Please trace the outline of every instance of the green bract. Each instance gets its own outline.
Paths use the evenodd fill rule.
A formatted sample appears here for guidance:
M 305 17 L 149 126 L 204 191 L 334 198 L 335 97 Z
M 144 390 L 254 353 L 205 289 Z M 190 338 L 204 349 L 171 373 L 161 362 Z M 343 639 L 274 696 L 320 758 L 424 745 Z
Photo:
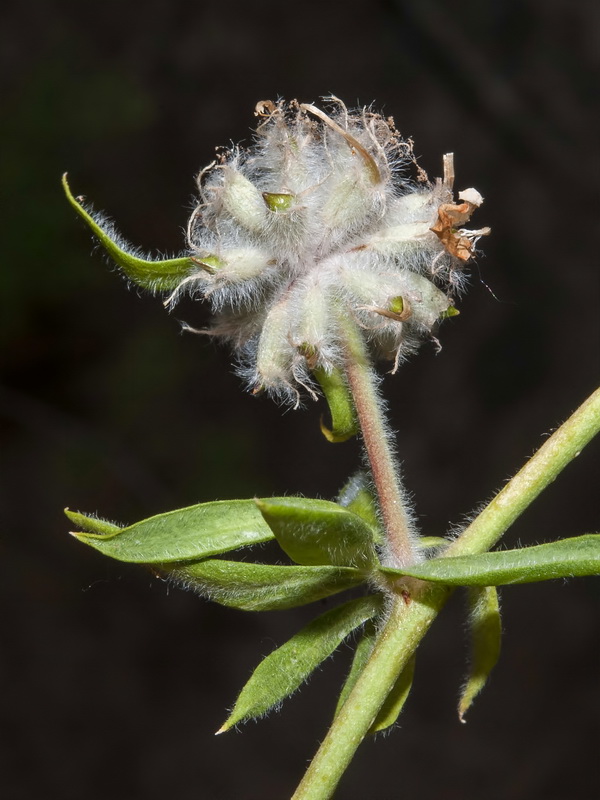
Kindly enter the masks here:
M 350 394 L 344 377 L 340 370 L 336 369 L 329 372 L 321 368 L 317 368 L 312 372 L 319 383 L 328 403 L 331 417 L 331 430 L 327 427 L 321 419 L 321 431 L 329 442 L 344 442 L 356 434 L 358 430 L 356 418 Z
M 72 194 L 65 174 L 62 180 L 64 190 L 71 205 L 88 225 L 103 247 L 123 272 L 126 277 L 138 285 L 153 292 L 174 290 L 196 265 L 190 257 L 182 257 L 159 260 L 150 260 L 142 258 L 129 248 L 129 251 L 123 247 L 123 243 L 120 237 L 116 235 L 110 223 L 108 224 L 99 217 L 95 217 L 86 210 L 81 201 Z

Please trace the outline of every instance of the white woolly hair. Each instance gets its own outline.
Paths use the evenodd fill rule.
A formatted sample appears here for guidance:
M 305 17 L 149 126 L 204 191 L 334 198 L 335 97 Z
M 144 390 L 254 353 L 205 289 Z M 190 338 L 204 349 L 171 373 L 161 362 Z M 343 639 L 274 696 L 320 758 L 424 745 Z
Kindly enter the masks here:
M 374 357 L 392 360 L 394 371 L 425 337 L 436 341 L 431 331 L 465 286 L 464 265 L 482 232 L 457 229 L 482 200 L 475 190 L 468 190 L 469 204 L 453 205 L 451 168 L 442 180 L 431 184 L 414 159 L 411 142 L 402 140 L 391 121 L 367 108 L 348 110 L 340 100 L 330 97 L 328 114 L 310 104 L 263 101 L 255 109 L 260 121 L 252 147 L 226 150 L 197 177 L 201 200 L 190 218 L 187 235 L 190 254 L 196 265 L 167 299 L 171 308 L 184 293 L 208 299 L 215 315 L 212 334 L 227 339 L 237 352 L 238 370 L 253 391 L 265 390 L 281 400 L 298 406 L 302 387 L 312 396 L 316 395 L 310 373 L 317 366 L 330 370 L 341 364 L 338 327 L 340 308 L 362 327 Z M 416 169 L 416 179 L 409 178 L 410 167 Z

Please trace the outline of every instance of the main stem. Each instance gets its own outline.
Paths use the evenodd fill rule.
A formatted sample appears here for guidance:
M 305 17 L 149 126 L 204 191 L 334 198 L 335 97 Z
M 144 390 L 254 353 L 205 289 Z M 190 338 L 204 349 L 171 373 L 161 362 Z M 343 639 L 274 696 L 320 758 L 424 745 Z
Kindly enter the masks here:
M 379 635 L 371 656 L 353 689 L 339 712 L 291 800 L 326 800 L 331 797 L 360 744 L 370 729 L 383 703 L 427 631 L 451 593 L 450 589 L 442 585 L 422 584 L 421 589 L 416 591 L 408 605 L 402 597 L 395 598 L 387 620 Z
M 377 378 L 371 365 L 362 334 L 353 321 L 347 317 L 342 323 L 345 353 L 345 374 L 353 401 L 379 503 L 387 544 L 390 566 L 400 567 L 412 564 L 417 560 L 416 550 L 413 545 L 413 536 L 397 466 L 390 443 L 390 436 L 384 417 L 381 399 L 377 390 Z
M 450 587 L 417 581 L 410 583 L 411 597 L 394 597 L 385 623 L 379 634 L 370 658 L 331 726 L 295 793 L 292 800 L 329 800 L 362 741 L 367 734 L 387 696 L 451 593 Z M 600 430 L 600 390 L 597 390 L 547 441 L 453 544 L 451 555 L 483 552 L 495 544 L 506 529 Z M 352 392 L 357 388 L 367 397 L 366 374 L 360 379 L 361 367 L 348 369 L 348 379 Z M 372 383 L 370 395 L 378 401 L 376 390 Z M 361 425 L 364 417 L 359 410 L 360 400 L 356 409 Z M 382 452 L 387 453 L 393 466 L 389 448 L 383 447 Z M 385 440 L 385 427 L 380 422 L 382 435 Z M 361 359 L 361 364 L 369 367 L 368 361 Z M 386 472 L 378 470 L 380 480 Z M 379 452 L 375 447 L 371 452 Z

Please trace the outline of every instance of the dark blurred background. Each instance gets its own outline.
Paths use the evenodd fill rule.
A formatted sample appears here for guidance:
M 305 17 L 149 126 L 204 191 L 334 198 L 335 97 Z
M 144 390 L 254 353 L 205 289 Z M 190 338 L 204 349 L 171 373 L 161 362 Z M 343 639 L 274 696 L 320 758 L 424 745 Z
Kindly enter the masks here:
M 492 227 L 458 318 L 442 326 L 442 354 L 428 346 L 385 385 L 405 473 L 424 532 L 438 536 L 493 493 L 593 389 L 598 377 L 598 164 L 593 131 L 600 8 L 595 0 L 371 0 L 291 3 L 196 0 L 84 3 L 34 2 L 5 5 L 1 13 L 2 159 L 2 272 L 0 425 L 2 456 L 0 790 L 4 798 L 231 800 L 280 800 L 288 798 L 328 724 L 351 653 L 346 646 L 278 714 L 216 739 L 212 736 L 256 662 L 316 613 L 313 608 L 256 615 L 220 608 L 155 580 L 141 569 L 106 560 L 68 538 L 64 505 L 124 522 L 200 501 L 290 492 L 332 498 L 361 458 L 355 444 L 328 445 L 317 430 L 321 406 L 285 413 L 268 400 L 243 394 L 227 352 L 195 336 L 180 335 L 178 318 L 196 325 L 205 318 L 199 304 L 187 303 L 169 318 L 158 299 L 137 296 L 93 251 L 89 235 L 61 195 L 60 175 L 68 169 L 72 187 L 114 217 L 127 238 L 147 249 L 177 252 L 192 201 L 194 174 L 211 160 L 216 145 L 250 139 L 256 101 L 281 96 L 310 102 L 332 92 L 351 105 L 376 102 L 416 144 L 416 151 L 430 175 L 440 174 L 442 153 L 455 151 L 458 189 L 476 186 L 487 200 L 473 223 Z M 467 649 L 461 596 L 455 596 L 421 650 L 413 691 L 398 730 L 363 746 L 338 792 L 341 800 L 391 800 L 398 797 L 515 799 L 592 798 L 596 782 L 600 711 L 599 580 L 591 579 L 504 589 L 504 652 L 488 687 L 461 727 L 454 712 Z M 508 546 L 597 530 L 597 442 L 586 449 L 505 538 Z

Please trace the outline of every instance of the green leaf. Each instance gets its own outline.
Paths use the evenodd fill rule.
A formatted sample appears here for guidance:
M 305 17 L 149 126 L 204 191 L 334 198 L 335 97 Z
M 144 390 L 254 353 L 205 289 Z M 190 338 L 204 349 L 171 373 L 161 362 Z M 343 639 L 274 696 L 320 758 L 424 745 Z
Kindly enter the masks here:
M 296 497 L 256 500 L 257 505 L 280 545 L 291 559 L 302 565 L 325 565 L 367 567 L 373 564 L 376 558 L 371 527 L 360 517 L 337 504 L 328 501 Z
M 412 687 L 415 665 L 414 655 L 408 662 L 400 674 L 394 686 L 384 702 L 374 722 L 369 731 L 372 734 L 382 731 L 391 726 L 396 722 L 403 708 Z
M 345 682 L 340 693 L 334 714 L 334 719 L 344 704 L 362 672 L 372 652 L 376 637 L 377 627 L 373 621 L 369 621 L 365 625 L 360 639 L 356 647 L 351 667 Z
M 147 564 L 174 561 L 195 560 L 273 539 L 273 535 L 253 500 L 230 500 L 205 503 L 161 514 L 106 534 L 97 533 L 96 521 L 79 515 L 90 532 L 72 534 L 79 540 L 93 547 L 106 555 L 121 561 Z
M 368 595 L 348 602 L 329 611 L 312 621 L 286 643 L 274 651 L 260 663 L 242 690 L 230 715 L 218 733 L 222 733 L 241 721 L 261 716 L 271 709 L 296 690 L 323 661 L 328 658 L 346 637 L 355 629 L 379 613 L 382 605 L 382 595 Z
M 223 605 L 249 611 L 284 609 L 307 604 L 355 586 L 364 581 L 364 575 L 356 569 L 325 566 L 281 566 L 212 559 L 180 565 L 165 565 L 167 576 L 197 591 L 204 596 Z
M 188 274 L 198 267 L 190 257 L 181 257 L 162 260 L 149 260 L 139 257 L 132 248 L 124 249 L 125 242 L 114 230 L 112 223 L 108 223 L 99 215 L 94 216 L 86 210 L 79 198 L 74 197 L 71 191 L 65 174 L 62 179 L 62 184 L 68 200 L 72 206 L 87 224 L 111 257 L 130 280 L 142 287 L 154 292 L 175 289 Z
M 369 524 L 372 530 L 374 541 L 379 544 L 383 544 L 385 539 L 378 517 L 376 501 L 370 489 L 370 480 L 366 473 L 359 471 L 348 481 L 341 491 L 336 501 L 340 505 L 359 516 Z
M 414 671 L 414 656 L 402 672 L 378 713 L 369 731 L 371 735 L 388 728 L 395 723 L 405 703 L 411 688 Z M 377 626 L 371 621 L 366 624 L 361 638 L 356 648 L 351 668 L 340 694 L 336 707 L 334 717 L 336 717 L 363 671 L 371 655 L 376 641 Z
M 97 517 L 74 512 L 65 507 L 64 512 L 68 519 L 80 528 L 85 531 L 97 534 L 106 535 L 111 535 L 121 530 L 120 526 Z
M 496 551 L 479 555 L 434 558 L 407 569 L 379 568 L 382 572 L 392 575 L 405 575 L 452 585 L 477 585 L 482 586 L 526 583 L 561 578 L 595 575 L 600 575 L 600 534 L 589 534 L 535 546 L 505 551 Z
M 486 683 L 488 677 L 499 658 L 501 645 L 501 622 L 497 589 L 492 586 L 485 587 L 469 587 L 471 654 L 469 675 L 461 693 L 458 710 L 460 722 L 465 722 L 464 716 L 471 705 L 474 699 Z
M 356 434 L 358 430 L 352 399 L 342 371 L 338 369 L 328 372 L 321 368 L 316 368 L 312 371 L 320 385 L 329 406 L 331 418 L 331 430 L 321 421 L 321 431 L 329 442 L 344 442 Z

